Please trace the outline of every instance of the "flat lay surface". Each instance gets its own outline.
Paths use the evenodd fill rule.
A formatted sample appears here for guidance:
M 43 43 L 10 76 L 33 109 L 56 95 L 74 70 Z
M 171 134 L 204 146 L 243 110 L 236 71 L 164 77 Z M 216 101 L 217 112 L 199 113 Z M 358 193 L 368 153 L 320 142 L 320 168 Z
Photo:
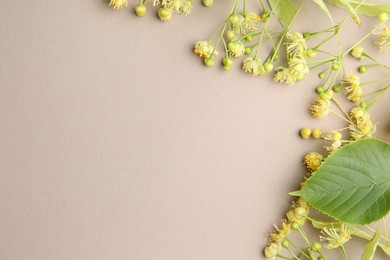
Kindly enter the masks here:
M 168 23 L 161 23 L 151 7 L 143 19 L 134 15 L 132 8 L 117 11 L 107 8 L 107 1 L 31 1 L 22 0 L 15 4 L 0 2 L 0 177 L 0 258 L 6 260 L 56 259 L 213 260 L 264 259 L 262 252 L 273 224 L 283 219 L 291 200 L 288 192 L 296 190 L 305 173 L 302 158 L 307 152 L 320 148 L 323 144 L 314 140 L 304 140 L 299 137 L 301 127 L 319 127 L 329 125 L 329 121 L 312 119 L 308 109 L 315 95 L 316 75 L 310 75 L 308 79 L 293 86 L 275 85 L 271 75 L 253 77 L 239 69 L 240 61 L 227 73 L 219 65 L 208 69 L 192 52 L 194 43 L 208 37 L 226 16 L 231 6 L 217 0 L 213 8 L 202 8 L 200 1 L 194 1 L 194 11 L 188 16 L 176 16 Z M 377 137 L 390 141 L 390 104 L 388 95 L 373 106 L 370 112 L 373 121 L 378 122 Z M 308 15 L 294 26 L 301 30 L 310 30 L 321 24 L 328 26 L 329 20 L 309 3 L 302 11 Z M 360 28 L 351 21 L 341 34 L 351 38 L 363 34 L 371 22 L 363 23 Z M 357 241 L 347 247 L 352 259 L 359 259 L 363 245 Z M 390 53 L 383 53 L 381 60 L 390 63 Z M 356 67 L 356 61 L 351 60 L 351 71 Z M 378 254 L 378 259 L 386 259 L 385 254 Z M 332 7 L 333 12 L 344 13 Z

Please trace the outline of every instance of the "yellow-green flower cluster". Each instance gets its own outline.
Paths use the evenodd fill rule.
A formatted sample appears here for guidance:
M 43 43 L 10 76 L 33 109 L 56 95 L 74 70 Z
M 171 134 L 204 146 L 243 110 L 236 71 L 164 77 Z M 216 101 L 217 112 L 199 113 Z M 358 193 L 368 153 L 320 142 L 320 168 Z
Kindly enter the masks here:
M 261 22 L 261 20 L 260 16 L 253 12 L 251 12 L 241 16 L 240 23 L 233 26 L 234 29 L 234 27 L 236 28 L 238 33 L 242 35 L 245 35 L 251 32 L 253 32 L 257 30 Z
M 198 55 L 203 58 L 210 58 L 212 54 L 213 55 L 218 55 L 218 54 L 217 50 L 216 52 L 214 46 L 212 45 L 207 41 L 199 41 L 195 43 L 194 52 L 197 56 Z
M 261 75 L 265 73 L 267 73 L 266 72 L 263 65 L 261 60 L 259 58 L 247 57 L 243 62 L 243 70 L 246 72 L 252 73 L 254 77 L 255 76 Z
M 323 147 L 328 151 L 331 152 L 335 150 L 340 147 L 341 147 L 342 143 L 341 141 L 342 135 L 342 134 L 336 131 L 330 131 L 329 134 L 328 132 L 324 138 L 324 139 L 330 142 L 331 144 L 328 146 Z
M 285 35 L 287 48 L 286 49 L 287 54 L 291 57 L 305 56 L 307 49 L 306 41 L 301 33 L 296 31 L 290 30 L 288 30 Z
M 385 25 L 383 25 L 383 30 L 380 34 L 378 39 L 374 43 L 380 47 L 380 51 L 390 51 L 390 29 Z
M 287 85 L 294 85 L 294 84 L 296 81 L 296 77 L 289 68 L 280 66 L 276 68 L 275 69 L 274 80 L 279 83 L 283 83 Z
M 230 42 L 229 43 L 227 47 L 229 52 L 232 56 L 237 58 L 242 56 L 245 52 L 245 46 L 242 41 L 234 41 Z
M 324 246 L 328 249 L 332 249 L 340 247 L 351 239 L 351 232 L 350 228 L 348 224 L 342 223 L 339 228 L 334 228 L 336 227 L 329 228 L 325 227 L 321 230 L 321 234 L 322 234 L 320 237 L 321 241 L 325 241 L 327 244 Z
M 301 197 L 299 199 L 292 204 L 292 208 L 291 210 L 287 212 L 286 217 L 287 215 L 287 220 L 291 223 L 296 223 L 301 226 L 305 223 L 307 219 L 306 218 L 309 213 L 310 209 L 306 201 Z
M 371 137 L 376 130 L 376 125 L 372 123 L 371 118 L 370 120 L 370 115 L 366 109 L 359 106 L 358 106 L 351 108 L 350 115 L 352 122 L 349 126 L 350 134 L 353 139 L 358 140 L 367 138 Z
M 301 33 L 293 30 L 289 30 L 285 34 L 286 42 L 287 67 L 277 67 L 275 71 L 274 79 L 276 82 L 283 83 L 289 85 L 293 85 L 297 81 L 301 80 L 307 76 L 309 72 L 309 68 L 307 64 L 306 57 L 307 49 L 306 41 Z
M 269 242 L 268 246 L 264 249 L 264 254 L 266 258 L 271 260 L 276 259 L 276 257 L 280 255 L 281 247 L 282 249 L 282 244 L 285 240 L 290 234 L 294 225 L 302 226 L 306 221 L 306 217 L 308 216 L 310 209 L 307 202 L 301 197 L 292 203 L 291 210 L 286 214 L 287 218 L 283 220 L 280 228 L 276 226 L 274 232 L 270 234 L 269 238 Z
M 354 102 L 358 102 L 360 99 L 362 95 L 362 90 L 360 86 L 360 81 L 359 77 L 355 74 L 351 73 L 351 74 L 346 75 L 342 78 L 341 82 L 344 86 L 345 89 L 344 92 L 347 96 L 347 99 L 352 101 Z
M 304 163 L 308 171 L 311 173 L 317 170 L 318 168 L 321 164 L 324 159 L 324 156 L 316 152 L 309 152 L 304 158 Z
M 167 3 L 167 7 L 169 7 L 176 13 L 183 15 L 187 15 L 191 12 L 192 8 L 192 0 L 168 0 Z
M 316 99 L 314 100 L 310 109 L 312 116 L 319 119 L 324 118 L 329 114 L 330 110 L 330 104 L 331 104 L 329 100 L 325 100 L 320 98 L 321 97 L 316 97 Z

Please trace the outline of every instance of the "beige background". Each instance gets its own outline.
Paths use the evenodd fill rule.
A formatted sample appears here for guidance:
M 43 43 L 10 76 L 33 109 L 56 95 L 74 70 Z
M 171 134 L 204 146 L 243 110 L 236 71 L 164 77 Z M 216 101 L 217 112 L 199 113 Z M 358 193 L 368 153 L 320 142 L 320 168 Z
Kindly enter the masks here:
M 174 16 L 170 23 L 162 23 L 157 20 L 154 9 L 149 8 L 146 17 L 139 18 L 132 14 L 132 9 L 117 11 L 107 8 L 105 1 L 51 1 L 47 0 L 33 1 L 0 1 L 0 260 L 51 259 L 217 260 L 264 259 L 261 252 L 273 223 L 279 223 L 288 207 L 290 198 L 287 193 L 297 188 L 304 171 L 301 160 L 305 153 L 321 146 L 320 142 L 300 140 L 297 133 L 302 126 L 331 127 L 332 120 L 317 121 L 310 117 L 307 110 L 315 94 L 312 90 L 318 83 L 314 74 L 306 81 L 290 88 L 273 84 L 270 75 L 255 79 L 241 71 L 239 61 L 228 74 L 220 67 L 206 68 L 192 52 L 193 43 L 209 36 L 231 7 L 217 0 L 215 8 L 205 10 L 196 0 L 193 14 L 187 17 Z M 390 135 L 389 99 L 387 95 L 372 111 L 374 121 L 379 121 L 379 136 L 388 140 Z M 305 20 L 296 26 L 302 30 L 318 29 L 318 22 L 329 24 L 321 13 L 310 4 L 304 8 Z M 345 35 L 363 35 L 366 24 L 360 29 L 350 23 L 352 29 L 345 31 Z M 354 243 L 356 250 L 348 246 L 354 260 L 359 258 L 362 244 Z M 389 55 L 381 57 L 389 62 Z M 382 253 L 377 259 L 386 259 Z

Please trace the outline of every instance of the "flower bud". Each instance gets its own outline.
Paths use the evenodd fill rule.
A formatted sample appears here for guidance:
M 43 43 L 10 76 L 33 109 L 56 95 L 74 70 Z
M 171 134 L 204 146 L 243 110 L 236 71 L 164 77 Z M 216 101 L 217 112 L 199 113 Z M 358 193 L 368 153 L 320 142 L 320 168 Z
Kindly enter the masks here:
M 235 32 L 232 30 L 228 30 L 226 33 L 226 37 L 229 39 L 231 39 L 235 36 Z
M 322 249 L 322 245 L 320 243 L 316 242 L 314 242 L 311 247 L 312 250 L 316 252 L 320 251 Z
M 267 259 L 273 259 L 279 254 L 279 250 L 278 246 L 274 243 L 272 243 L 266 247 L 264 251 L 264 255 L 265 255 Z
M 361 59 L 364 53 L 364 48 L 360 46 L 357 46 L 353 48 L 350 53 L 354 58 Z
M 207 7 L 209 7 L 213 6 L 214 2 L 214 0 L 202 0 L 203 5 Z
M 273 67 L 274 67 L 272 63 L 271 62 L 267 62 L 264 64 L 264 68 L 265 72 L 269 72 L 272 71 Z
M 229 57 L 225 57 L 222 61 L 223 65 L 227 65 L 231 66 L 233 64 L 233 60 Z
M 386 22 L 389 18 L 387 13 L 379 13 L 377 17 L 380 22 Z
M 158 14 L 159 17 L 161 21 L 169 21 L 171 18 L 172 14 L 172 10 L 168 8 L 164 7 L 163 7 L 159 9 Z
M 367 67 L 365 66 L 360 66 L 358 69 L 359 73 L 365 73 L 367 71 Z
M 307 49 L 306 54 L 306 55 L 308 58 L 312 58 L 316 57 L 317 53 L 317 51 L 313 49 Z
M 145 15 L 146 13 L 146 6 L 143 4 L 139 4 L 137 5 L 136 5 L 134 9 L 137 16 L 141 17 Z
M 213 66 L 215 65 L 215 61 L 213 57 L 212 56 L 204 59 L 204 64 L 209 67 Z
M 320 138 L 322 133 L 320 129 L 318 128 L 314 128 L 316 129 L 313 129 L 312 133 L 312 137 L 316 139 L 319 139 Z
M 306 128 L 302 128 L 300 132 L 300 134 L 302 138 L 307 139 L 309 138 L 311 134 L 311 130 L 309 128 L 305 127 Z

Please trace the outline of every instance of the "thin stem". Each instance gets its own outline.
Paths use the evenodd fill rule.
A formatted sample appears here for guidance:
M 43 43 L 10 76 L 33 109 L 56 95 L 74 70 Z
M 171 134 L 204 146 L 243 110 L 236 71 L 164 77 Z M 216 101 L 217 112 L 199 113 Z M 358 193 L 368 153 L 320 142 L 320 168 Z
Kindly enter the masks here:
M 263 2 L 261 1 L 263 0 L 259 0 L 259 2 L 262 8 L 263 12 L 267 11 L 266 10 L 266 8 Z
M 366 39 L 372 34 L 381 26 L 382 26 L 383 23 L 378 24 L 380 25 L 375 26 L 373 30 L 372 30 L 368 33 L 361 39 L 357 42 L 351 47 L 342 55 L 343 57 L 349 53 L 350 53 L 351 50 L 357 46 Z
M 380 66 L 385 67 L 385 68 L 390 70 L 390 66 L 389 68 L 387 65 L 381 63 L 371 56 L 366 53 L 364 53 L 363 56 L 365 56 L 376 63 Z
M 383 216 L 382 220 L 383 228 L 384 226 L 385 235 L 387 239 L 387 245 L 390 246 L 389 234 L 388 232 L 387 225 L 385 221 L 385 219 Z
M 378 82 L 390 80 L 390 77 L 386 78 L 383 78 L 375 80 L 365 82 L 361 83 L 360 82 L 360 86 L 363 86 L 368 85 L 372 83 L 376 83 Z
M 289 239 L 286 237 L 285 239 L 292 245 L 303 255 L 310 259 L 310 258 L 304 251 L 299 248 L 301 247 L 299 247 Z
M 351 122 L 347 119 L 342 116 L 336 112 L 332 110 L 330 110 L 330 114 L 331 113 L 337 116 L 343 120 L 349 123 L 349 124 L 353 123 Z
M 257 45 L 256 50 L 254 57 L 257 58 L 258 52 L 262 43 L 264 35 L 264 33 L 266 30 L 268 24 L 270 20 L 271 19 L 268 19 L 265 24 L 263 28 L 263 30 L 260 37 L 259 41 Z
M 299 260 L 299 259 L 289 247 L 286 247 L 286 248 L 294 258 Z
M 294 15 L 293 18 L 287 28 L 289 30 L 294 22 L 297 16 L 297 15 L 299 12 L 304 2 L 304 0 L 301 0 L 301 1 L 297 9 L 297 10 Z M 277 1 L 279 2 L 281 0 Z
M 345 259 L 348 260 L 348 257 L 345 249 L 343 245 L 342 245 L 339 247 L 343 254 Z
M 373 105 L 380 97 L 384 95 L 390 86 L 390 84 L 388 85 L 384 88 L 382 90 L 380 94 L 379 94 L 374 98 L 368 102 L 367 103 L 367 109 Z
M 347 112 L 346 114 L 346 112 L 337 100 L 333 97 L 332 100 L 336 105 L 349 120 L 352 121 L 352 120 L 348 114 Z

